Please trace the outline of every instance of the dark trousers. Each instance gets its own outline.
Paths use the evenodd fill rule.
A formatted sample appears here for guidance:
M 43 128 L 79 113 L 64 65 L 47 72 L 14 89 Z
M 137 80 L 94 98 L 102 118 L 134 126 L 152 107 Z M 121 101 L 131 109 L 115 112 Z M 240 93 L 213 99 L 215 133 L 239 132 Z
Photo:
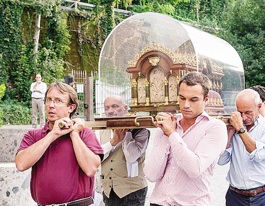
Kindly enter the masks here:
M 103 200 L 105 204 L 105 206 L 144 206 L 145 204 L 145 200 L 147 192 L 147 187 L 144 188 L 129 194 L 129 195 L 122 198 L 119 198 L 113 190 L 113 189 L 111 190 L 109 199 L 103 192 Z
M 226 206 L 265 206 L 265 192 L 264 192 L 252 197 L 247 197 L 242 195 L 235 192 L 230 189 L 229 188 L 226 194 Z

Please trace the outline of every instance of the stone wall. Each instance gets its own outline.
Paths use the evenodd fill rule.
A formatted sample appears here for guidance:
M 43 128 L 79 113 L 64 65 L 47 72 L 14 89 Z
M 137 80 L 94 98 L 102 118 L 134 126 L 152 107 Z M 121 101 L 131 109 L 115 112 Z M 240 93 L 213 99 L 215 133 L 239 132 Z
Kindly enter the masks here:
M 30 186 L 29 188 L 30 180 L 30 174 L 31 170 L 30 169 L 24 172 L 20 172 L 16 169 L 15 164 L 15 154 L 18 147 L 23 136 L 27 131 L 31 129 L 31 126 L 13 126 L 8 125 L 0 127 L 0 189 L 0 206 L 13 206 L 17 205 L 22 206 L 36 206 L 36 203 L 32 199 L 30 193 Z

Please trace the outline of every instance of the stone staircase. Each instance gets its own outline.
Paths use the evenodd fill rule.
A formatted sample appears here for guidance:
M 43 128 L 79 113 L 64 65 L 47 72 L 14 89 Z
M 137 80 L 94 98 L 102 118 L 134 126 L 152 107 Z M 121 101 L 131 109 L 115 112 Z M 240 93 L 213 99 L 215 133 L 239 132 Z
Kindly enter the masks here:
M 32 199 L 30 193 L 30 174 L 31 170 L 30 169 L 24 172 L 20 172 L 16 169 L 15 164 L 15 155 L 18 147 L 23 136 L 27 131 L 31 129 L 31 125 L 5 125 L 0 128 L 0 205 L 3 206 L 36 206 L 36 203 Z

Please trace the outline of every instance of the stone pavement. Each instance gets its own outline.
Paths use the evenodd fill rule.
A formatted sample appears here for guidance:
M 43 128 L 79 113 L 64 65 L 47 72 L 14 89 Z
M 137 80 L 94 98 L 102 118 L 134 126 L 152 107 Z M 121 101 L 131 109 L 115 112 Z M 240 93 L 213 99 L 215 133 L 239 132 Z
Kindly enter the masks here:
M 36 206 L 30 195 L 29 185 L 30 177 L 30 169 L 24 172 L 20 172 L 16 169 L 15 164 L 15 154 L 18 147 L 24 134 L 30 129 L 31 129 L 31 125 L 5 125 L 0 128 L 0 206 L 13 206 L 17 205 L 22 206 Z

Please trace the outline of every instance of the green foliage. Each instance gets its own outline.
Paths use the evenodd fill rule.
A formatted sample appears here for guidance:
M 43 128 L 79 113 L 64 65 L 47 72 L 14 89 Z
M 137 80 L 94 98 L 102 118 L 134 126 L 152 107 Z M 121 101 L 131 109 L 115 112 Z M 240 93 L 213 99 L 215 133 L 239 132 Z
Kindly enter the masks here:
M 3 117 L 2 119 L 3 115 L 3 112 L 1 108 L 0 109 L 0 128 L 3 124 Z
M 67 61 L 72 62 L 76 62 L 76 59 L 80 59 L 78 64 L 70 65 L 68 66 L 78 68 L 80 66 L 82 70 L 86 70 L 88 75 L 92 73 L 92 74 L 96 75 L 98 67 L 98 61 L 100 52 L 103 44 L 108 34 L 112 31 L 113 27 L 119 23 L 124 17 L 121 15 L 114 15 L 113 10 L 113 6 L 108 6 L 104 7 L 100 6 L 99 1 L 90 2 L 96 5 L 88 13 L 72 12 L 68 14 L 68 23 L 72 36 L 72 43 L 76 48 L 70 51 L 69 56 L 67 56 Z M 112 0 L 104 3 L 108 4 L 113 4 Z M 72 51 L 76 51 L 77 49 L 78 53 L 72 53 Z M 73 32 L 74 29 L 77 32 Z M 78 65 L 79 63 L 82 65 Z M 75 58 L 75 60 L 72 59 Z
M 2 118 L 2 121 L 4 125 L 6 124 L 19 125 L 24 124 L 26 125 L 31 124 L 31 109 L 24 104 L 16 101 L 11 101 L 13 102 L 7 101 L 3 101 L 5 102 L 1 102 L 0 107 L 2 109 L 2 113 L 4 114 Z
M 102 16 L 101 19 L 102 24 L 101 22 L 102 27 L 101 27 L 104 33 L 109 34 L 112 30 L 114 26 L 114 2 L 116 1 L 112 0 L 100 0 L 100 2 L 105 8 L 105 15 Z
M 16 99 L 19 101 L 24 102 L 29 101 L 30 97 L 29 87 L 36 73 L 41 73 L 44 77 L 47 83 L 63 78 L 65 69 L 64 68 L 65 62 L 63 58 L 69 50 L 70 38 L 67 22 L 67 16 L 63 13 L 61 13 L 59 0 L 35 1 L 17 1 L 8 0 L 4 1 L 0 1 L 0 5 L 1 9 L 0 14 L 0 62 L 1 72 L 0 83 L 5 83 L 9 86 L 5 94 L 4 99 Z M 47 21 L 47 23 L 41 26 L 39 50 L 38 51 L 37 60 L 35 59 L 33 54 L 35 23 L 35 18 L 36 14 L 41 14 L 42 24 Z
M 10 99 L 17 99 L 21 101 L 26 101 L 28 98 L 28 84 L 29 76 L 31 75 L 32 65 L 30 58 L 30 52 L 29 47 L 32 45 L 24 46 L 22 38 L 22 26 L 21 17 L 23 12 L 24 6 L 20 5 L 14 1 L 6 1 L 1 3 L 4 8 L 0 14 L 0 24 L 2 25 L 0 29 L 0 43 L 1 63 L 1 69 L 3 73 L 2 79 L 1 81 L 10 86 L 6 91 L 4 99 L 12 98 Z
M 6 88 L 4 84 L 1 84 L 0 87 L 0 102 L 1 100 L 4 95 Z M 3 118 L 2 120 L 3 114 L 3 112 L 1 106 L 0 109 L 0 127 L 1 127 L 3 123 Z
M 240 55 L 241 59 L 242 59 L 245 71 L 246 87 L 248 87 L 259 84 L 265 86 L 265 80 L 264 82 L 265 72 L 265 59 L 264 55 L 265 47 L 265 23 L 264 0 L 249 0 L 243 2 L 239 0 L 235 0 L 234 2 L 230 2 L 227 7 L 223 14 L 222 18 L 222 22 L 221 26 L 225 29 L 220 32 L 220 36 L 225 39 L 234 46 Z
M 52 16 L 54 11 L 58 11 L 60 10 L 61 2 L 63 1 L 59 0 L 46 0 L 42 1 L 36 0 L 26 0 L 24 1 L 19 3 L 19 5 L 22 5 L 26 7 L 32 9 L 32 8 L 37 12 L 35 13 L 41 14 L 46 17 Z
M 65 55 L 70 49 L 69 44 L 70 46 L 70 36 L 67 23 L 67 15 L 61 12 L 54 12 L 53 16 L 48 18 L 48 26 L 47 35 L 44 43 L 46 48 L 48 49 L 52 49 L 55 53 L 55 54 L 58 59 L 62 59 Z
M 63 67 L 65 62 L 61 59 L 57 59 L 56 57 L 56 53 L 52 49 L 48 49 L 44 47 L 39 51 L 38 58 L 38 63 L 36 68 L 35 71 L 36 75 L 38 73 L 42 74 L 43 80 L 45 82 L 48 84 L 57 80 L 59 80 L 63 79 L 64 75 L 64 67 Z
M 14 2 L 4 1 L 6 2 L 0 2 L 0 26 L 1 24 L 0 31 L 0 52 L 1 56 L 0 60 L 1 72 L 1 83 L 5 83 L 9 82 L 13 80 L 12 74 L 17 71 L 16 70 L 19 64 L 17 60 L 19 59 L 19 54 L 22 42 L 21 33 L 21 22 L 20 17 L 23 11 L 23 7 L 19 6 Z
M 144 5 L 132 5 L 128 6 L 128 9 L 138 13 L 147 12 L 155 12 L 159 13 L 166 14 L 173 16 L 174 16 L 175 12 L 175 7 L 173 6 L 169 3 L 160 3 L 156 1 L 154 1 L 152 2 L 147 3 Z
M 19 51 L 20 51 L 19 56 L 17 60 L 18 64 L 16 70 L 11 72 L 11 75 L 9 81 L 12 85 L 12 90 L 7 90 L 8 92 L 8 96 L 13 99 L 17 99 L 21 101 L 28 101 L 30 98 L 29 90 L 30 86 L 29 77 L 31 76 L 33 68 L 32 55 L 30 48 L 28 48 L 24 45 L 21 45 Z
M 0 101 L 4 95 L 6 88 L 5 84 L 1 84 L 0 87 Z
M 58 80 L 62 80 L 64 76 L 64 72 L 65 70 L 64 66 L 66 63 L 63 58 L 70 49 L 70 36 L 67 24 L 67 16 L 59 12 L 54 11 L 54 14 L 50 17 L 47 18 L 48 23 L 47 34 L 44 40 L 42 45 L 39 49 L 37 62 L 38 62 L 36 66 L 35 73 L 41 73 L 44 79 L 43 79 L 46 83 L 50 83 Z
M 62 80 L 64 76 L 64 72 L 65 70 L 64 66 L 66 63 L 63 58 L 70 49 L 70 36 L 67 23 L 67 15 L 56 9 L 50 10 L 50 15 L 45 19 L 48 24 L 46 34 L 42 44 L 39 48 L 37 63 L 35 73 L 41 73 L 44 79 L 43 79 L 46 83 L 50 83 L 58 80 Z

